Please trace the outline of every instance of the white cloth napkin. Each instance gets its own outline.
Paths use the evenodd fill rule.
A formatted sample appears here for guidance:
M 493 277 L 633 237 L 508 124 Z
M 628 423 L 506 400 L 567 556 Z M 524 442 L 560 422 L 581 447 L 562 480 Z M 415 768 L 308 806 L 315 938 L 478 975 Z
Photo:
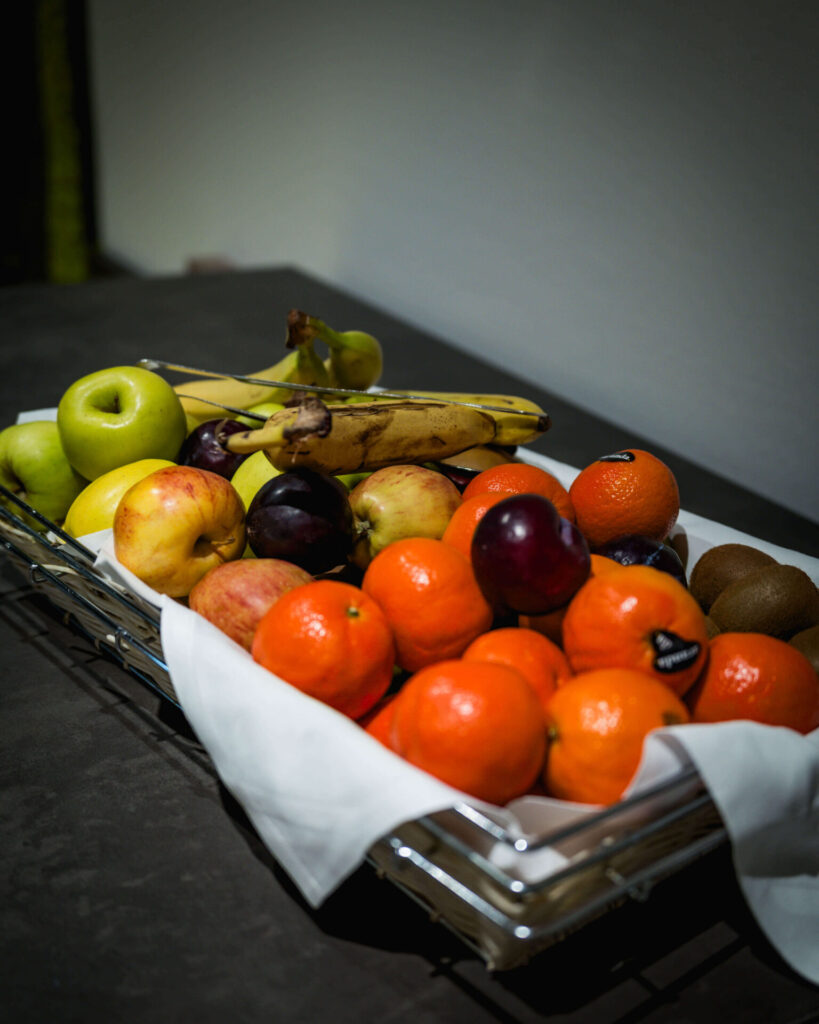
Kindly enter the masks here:
M 740 887 L 759 925 L 786 962 L 807 979 L 819 985 L 819 728 L 805 737 L 789 729 L 742 721 L 708 725 L 691 724 L 657 731 L 646 739 L 642 770 L 651 773 L 658 757 L 664 761 L 670 750 L 695 765 L 721 815 L 732 845 L 733 861 Z
M 160 607 L 162 648 L 179 702 L 223 781 L 247 813 L 265 843 L 312 905 L 317 906 L 361 863 L 370 846 L 401 823 L 467 801 L 516 834 L 534 838 L 594 812 L 594 808 L 528 796 L 502 809 L 481 804 L 400 760 L 345 717 L 296 690 L 256 664 L 246 652 L 196 613 L 148 588 L 116 561 L 110 530 L 82 539 L 98 553 L 97 566 Z M 819 985 L 819 730 L 808 736 L 747 722 L 695 725 L 658 730 L 646 740 L 642 764 L 629 792 L 637 792 L 693 763 L 718 807 L 731 840 L 737 877 L 750 907 L 764 932 L 785 960 L 803 976 Z M 686 531 L 693 559 L 713 544 L 734 541 L 760 547 L 785 564 L 798 565 L 819 582 L 819 560 L 773 545 L 683 511 L 679 526 Z M 504 843 L 490 851 L 494 862 L 512 875 L 530 881 L 560 869 L 568 862 L 562 852 L 548 848 L 536 854 L 520 854 Z M 577 469 L 531 454 L 530 459 L 570 483 Z

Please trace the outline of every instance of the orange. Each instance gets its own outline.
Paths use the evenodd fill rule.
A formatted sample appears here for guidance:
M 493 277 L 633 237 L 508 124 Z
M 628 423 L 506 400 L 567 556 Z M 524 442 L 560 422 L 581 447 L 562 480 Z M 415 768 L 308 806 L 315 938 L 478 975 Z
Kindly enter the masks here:
M 366 570 L 361 584 L 363 591 L 381 607 L 394 633 L 398 666 L 413 672 L 433 662 L 460 656 L 472 640 L 491 626 L 493 614 L 477 583 L 469 560 L 459 551 L 440 540 L 428 538 L 406 538 L 392 543 L 378 553 Z
M 639 449 L 630 449 L 602 457 L 582 470 L 571 485 L 569 495 L 575 510 L 577 524 L 592 549 L 626 534 L 640 534 L 659 541 L 663 541 L 676 522 L 680 505 L 678 485 L 672 472 L 662 461 L 650 453 Z
M 377 603 L 353 585 L 337 581 L 322 580 L 304 584 L 284 594 L 263 616 L 255 632 L 251 652 L 254 660 L 292 685 L 352 718 L 359 718 L 380 700 L 390 685 L 394 663 L 394 642 L 388 622 Z
M 819 678 L 807 658 L 799 651 L 784 641 L 761 633 L 728 632 L 715 636 L 710 642 L 708 666 L 687 698 L 694 722 L 717 722 L 741 719 L 777 726 L 785 726 L 804 734 L 819 727 Z
M 532 629 L 517 627 L 503 627 L 483 633 L 473 641 L 462 655 L 464 661 L 488 662 L 506 665 L 518 671 L 534 689 L 545 709 L 556 688 L 572 675 L 568 661 L 559 647 L 545 636 Z
M 632 779 L 640 763 L 645 736 L 655 728 L 689 722 L 688 711 L 679 698 L 665 686 L 643 672 L 627 669 L 602 669 L 576 675 L 557 690 L 548 706 L 549 744 L 543 779 L 548 794 L 562 799 L 585 803 L 612 804 L 620 798 Z
M 452 786 L 481 800 L 502 805 L 525 793 L 533 786 L 542 768 L 546 747 L 546 733 L 541 705 L 533 689 L 519 673 L 505 665 L 448 660 L 425 667 L 410 678 L 396 696 L 391 732 L 391 747 L 406 760 Z
M 478 494 L 494 492 L 509 494 L 534 493 L 547 498 L 555 506 L 560 516 L 575 522 L 575 513 L 569 493 L 554 475 L 538 467 L 520 462 L 503 464 L 489 468 L 476 475 L 469 483 L 463 493 L 464 501 Z
M 446 543 L 454 547 L 471 560 L 471 547 L 473 535 L 478 524 L 487 510 L 510 495 L 503 492 L 488 492 L 481 494 L 476 494 L 462 502 L 453 514 L 441 538 Z
M 616 571 L 593 576 L 584 584 L 569 603 L 562 625 L 563 649 L 575 674 L 599 668 L 626 668 L 640 670 L 650 674 L 680 695 L 693 685 L 704 665 L 708 651 L 708 638 L 705 617 L 697 602 L 684 586 L 667 573 L 647 566 L 619 566 Z
M 542 634 L 561 648 L 563 643 L 562 632 L 562 623 L 569 605 L 566 604 L 550 612 L 540 615 L 532 616 L 520 615 L 518 620 L 520 626 L 532 629 Z M 590 575 L 599 575 L 619 569 L 623 567 L 619 562 L 604 556 L 592 553 L 590 557 L 591 566 Z
M 591 561 L 591 575 L 599 575 L 611 572 L 623 567 L 621 563 L 616 560 L 600 554 L 591 553 L 590 557 Z
M 391 749 L 390 738 L 390 733 L 394 709 L 395 693 L 385 697 L 368 712 L 358 720 L 360 725 L 368 733 L 384 745 Z
M 539 615 L 526 615 L 522 614 L 518 616 L 518 625 L 523 628 L 531 629 L 541 634 L 559 647 L 562 647 L 562 624 L 569 604 L 558 607 L 550 612 Z

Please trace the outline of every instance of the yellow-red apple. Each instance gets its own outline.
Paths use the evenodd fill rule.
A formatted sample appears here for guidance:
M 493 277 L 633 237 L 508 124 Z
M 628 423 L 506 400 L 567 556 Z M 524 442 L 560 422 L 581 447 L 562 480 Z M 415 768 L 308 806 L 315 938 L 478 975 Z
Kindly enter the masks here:
M 172 597 L 186 597 L 192 588 L 211 568 L 241 557 L 245 543 L 244 508 L 241 498 L 227 479 L 209 471 L 185 466 L 171 466 L 156 471 L 138 482 L 124 494 L 117 507 L 113 524 L 114 551 L 118 561 L 154 590 Z
M 354 487 L 349 496 L 349 501 L 354 517 L 354 546 L 352 560 L 363 570 L 379 551 L 394 541 L 409 537 L 424 537 L 440 539 L 451 517 L 463 500 L 456 486 L 443 474 L 423 466 L 406 464 L 385 467 L 372 473 Z

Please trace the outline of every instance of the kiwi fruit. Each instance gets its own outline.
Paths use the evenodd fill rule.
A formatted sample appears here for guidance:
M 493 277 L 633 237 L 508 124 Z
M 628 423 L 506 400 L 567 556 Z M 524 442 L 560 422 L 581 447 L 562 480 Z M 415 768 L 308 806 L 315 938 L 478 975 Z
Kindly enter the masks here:
M 815 625 L 797 633 L 789 639 L 788 643 L 806 656 L 813 666 L 815 671 L 819 674 L 819 625 Z
M 720 629 L 709 615 L 705 615 L 706 632 L 709 640 L 713 638 L 720 633 Z
M 775 562 L 743 575 L 724 588 L 710 607 L 709 615 L 721 632 L 759 632 L 784 639 L 819 623 L 819 592 L 810 577 L 798 567 L 782 565 Z
M 715 546 L 707 551 L 699 558 L 690 575 L 688 588 L 706 614 L 726 587 L 747 574 L 763 567 L 777 564 L 775 559 L 766 553 L 751 546 L 738 543 L 727 543 Z

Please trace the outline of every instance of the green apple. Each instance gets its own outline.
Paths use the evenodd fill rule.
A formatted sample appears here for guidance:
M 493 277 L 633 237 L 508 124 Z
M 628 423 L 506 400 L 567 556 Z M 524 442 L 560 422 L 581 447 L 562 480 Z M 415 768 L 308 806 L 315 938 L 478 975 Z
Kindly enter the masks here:
M 276 469 L 270 462 L 263 451 L 257 451 L 248 456 L 238 467 L 230 481 L 240 496 L 247 511 L 253 498 L 260 488 L 269 480 L 280 474 L 280 470 Z M 253 552 L 248 543 L 243 557 L 255 557 Z
M 46 517 L 59 524 L 63 519 L 72 503 L 87 483 L 70 464 L 63 449 L 57 424 L 52 421 L 32 421 L 7 427 L 0 434 L 0 483 Z M 42 528 L 33 518 L 25 515 L 17 505 L 2 495 L 1 502 L 31 525 Z
M 156 373 L 139 367 L 119 366 L 101 370 L 80 378 L 65 391 L 58 405 L 57 420 L 63 447 L 70 462 L 81 475 L 91 481 L 113 469 L 147 458 L 175 460 L 186 434 L 186 417 L 179 398 L 169 383 Z
M 112 527 L 117 506 L 121 498 L 130 487 L 156 470 L 174 465 L 172 461 L 159 459 L 143 459 L 111 470 L 87 484 L 73 502 L 68 510 L 63 527 L 71 536 L 78 537 Z
M 248 407 L 247 412 L 253 413 L 268 418 L 277 412 L 285 408 L 283 404 L 272 402 L 264 402 Z M 257 428 L 263 425 L 258 419 L 252 417 L 237 415 L 235 418 L 240 422 L 251 427 Z

